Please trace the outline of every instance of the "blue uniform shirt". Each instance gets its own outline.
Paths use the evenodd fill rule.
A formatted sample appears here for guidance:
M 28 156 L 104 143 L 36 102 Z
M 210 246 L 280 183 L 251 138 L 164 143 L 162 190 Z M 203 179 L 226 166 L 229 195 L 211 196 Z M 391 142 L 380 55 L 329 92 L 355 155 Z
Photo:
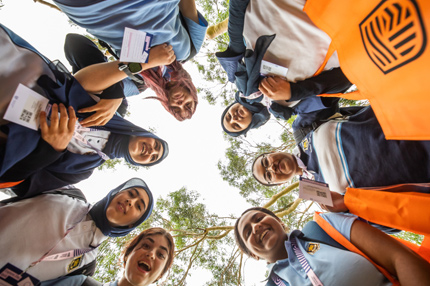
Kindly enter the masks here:
M 310 244 L 314 242 L 309 242 L 296 238 L 299 247 L 312 269 L 324 285 L 337 285 L 360 286 L 365 285 L 380 286 L 391 285 L 391 283 L 365 258 L 358 254 L 321 243 L 316 243 L 318 246 L 312 251 L 309 250 Z M 295 231 L 290 234 L 289 240 L 284 243 L 289 257 L 268 265 L 270 273 L 273 272 L 283 279 L 285 284 L 293 286 L 298 285 L 312 286 L 311 282 L 304 271 L 291 246 L 290 237 L 296 237 L 300 232 Z M 340 214 L 331 213 L 321 215 L 327 221 L 343 235 L 349 240 L 351 227 L 357 217 L 351 214 Z M 268 282 L 265 286 L 272 286 L 277 285 L 269 278 Z
M 179 0 L 127 0 L 129 1 L 117 0 L 103 1 L 88 5 L 86 1 L 81 0 L 81 5 L 79 0 L 73 1 L 73 7 L 68 5 L 62 4 L 62 0 L 54 1 L 66 15 L 74 22 L 85 29 L 96 37 L 108 43 L 119 53 L 122 45 L 122 41 L 125 27 L 131 28 L 149 33 L 153 35 L 152 46 L 167 43 L 173 46 L 177 60 L 184 60 L 189 56 L 191 47 L 190 36 L 196 50 L 198 52 L 202 46 L 208 23 L 200 13 L 198 13 L 200 24 L 196 23 L 190 19 L 184 18 L 191 36 L 182 25 L 179 14 Z

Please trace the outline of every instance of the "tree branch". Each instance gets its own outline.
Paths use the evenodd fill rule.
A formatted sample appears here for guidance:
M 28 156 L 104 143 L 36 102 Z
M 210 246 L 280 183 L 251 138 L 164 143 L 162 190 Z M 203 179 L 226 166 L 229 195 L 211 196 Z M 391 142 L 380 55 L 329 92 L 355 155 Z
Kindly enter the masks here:
M 55 5 L 42 0 L 32 0 L 36 3 L 40 3 L 44 5 L 49 6 L 49 7 L 57 10 L 61 12 L 62 12 L 60 8 L 59 8 Z
M 279 198 L 290 192 L 296 188 L 298 187 L 299 183 L 297 182 L 293 184 L 285 188 L 285 189 L 278 193 L 272 196 L 272 197 L 263 207 L 263 208 L 267 208 L 274 204 Z

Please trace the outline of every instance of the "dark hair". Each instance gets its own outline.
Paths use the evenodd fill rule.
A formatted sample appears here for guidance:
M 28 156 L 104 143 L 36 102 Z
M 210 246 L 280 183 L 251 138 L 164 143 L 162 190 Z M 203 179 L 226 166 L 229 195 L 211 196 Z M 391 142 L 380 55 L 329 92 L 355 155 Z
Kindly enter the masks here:
M 156 227 L 152 227 L 154 228 L 149 228 L 141 232 L 139 235 L 128 241 L 123 251 L 123 265 L 125 266 L 128 257 L 138 244 L 143 239 L 149 236 L 161 235 L 167 239 L 168 243 L 168 248 L 169 252 L 166 264 L 160 276 L 162 276 L 169 270 L 173 263 L 174 254 L 175 246 L 173 238 L 169 232 L 162 228 Z
M 197 90 L 193 83 L 191 78 L 187 71 L 183 68 L 181 63 L 175 61 L 171 64 L 166 67 L 173 70 L 170 73 L 170 81 L 166 80 L 162 75 L 161 69 L 159 68 L 155 71 L 152 69 L 148 69 L 140 73 L 144 79 L 146 85 L 154 91 L 157 97 L 147 97 L 150 98 L 154 98 L 160 101 L 164 108 L 175 117 L 178 121 L 182 121 L 186 119 L 190 119 L 194 113 L 196 109 L 198 103 Z M 174 112 L 174 111 L 169 104 L 169 91 L 172 86 L 171 83 L 176 83 L 173 85 L 179 85 L 187 89 L 194 100 L 195 103 L 194 110 L 191 110 L 188 117 L 184 118 L 179 114 Z
M 240 220 L 243 216 L 245 214 L 251 211 L 259 211 L 267 214 L 275 218 L 281 223 L 282 223 L 281 219 L 274 213 L 271 211 L 265 208 L 259 207 L 253 207 L 244 211 L 241 215 L 236 221 L 234 228 L 234 234 L 236 243 L 241 251 L 249 256 L 251 256 L 252 253 L 250 251 L 246 246 L 243 240 L 240 235 L 239 231 L 238 230 L 238 225 Z
M 264 153 L 263 153 L 257 156 L 254 160 L 252 164 L 251 170 L 252 176 L 253 174 L 254 179 L 260 183 L 265 186 L 269 186 L 280 185 L 281 183 L 278 184 L 274 183 L 271 184 L 265 183 L 261 181 L 255 176 L 254 171 L 254 167 L 257 160 L 259 158 L 264 155 L 270 154 L 272 152 L 266 152 Z

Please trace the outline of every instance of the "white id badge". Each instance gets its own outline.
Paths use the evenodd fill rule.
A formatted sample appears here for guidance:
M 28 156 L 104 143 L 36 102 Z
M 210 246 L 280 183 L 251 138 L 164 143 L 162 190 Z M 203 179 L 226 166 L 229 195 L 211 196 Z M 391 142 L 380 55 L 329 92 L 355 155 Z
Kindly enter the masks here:
M 25 86 L 20 83 L 8 107 L 4 116 L 4 119 L 15 123 L 34 130 L 38 130 L 39 124 L 39 114 L 42 109 L 46 112 L 49 100 L 36 92 Z
M 36 286 L 40 284 L 40 281 L 34 277 L 20 269 L 9 263 L 8 263 L 0 269 L 0 286 Z
M 122 44 L 120 57 L 120 61 L 124 62 L 128 62 L 147 63 L 149 54 L 150 47 L 152 40 L 153 36 L 151 34 L 141 31 L 133 29 L 126 27 L 124 31 L 124 35 Z
M 333 206 L 333 202 L 328 184 L 307 179 L 300 177 L 299 188 L 299 197 L 303 199 L 310 200 L 329 206 Z
M 261 65 L 260 70 L 260 74 L 264 76 L 275 75 L 286 78 L 287 72 L 288 72 L 288 68 L 278 65 L 274 64 L 264 60 L 263 59 Z

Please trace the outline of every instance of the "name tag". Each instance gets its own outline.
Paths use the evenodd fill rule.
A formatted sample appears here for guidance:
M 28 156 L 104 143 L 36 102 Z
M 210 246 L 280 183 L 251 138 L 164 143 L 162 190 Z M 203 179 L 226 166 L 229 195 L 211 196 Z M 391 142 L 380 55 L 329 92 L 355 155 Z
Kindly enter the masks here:
M 0 269 L 0 285 L 3 286 L 36 286 L 40 284 L 40 281 L 17 267 L 9 263 L 8 263 Z
M 260 74 L 264 76 L 275 75 L 286 78 L 287 72 L 288 72 L 288 68 L 271 63 L 264 60 L 263 59 L 261 65 L 260 70 Z
M 50 105 L 48 105 L 49 100 L 46 98 L 27 87 L 21 84 L 19 84 L 17 89 L 8 107 L 4 116 L 4 119 L 34 130 L 38 130 L 39 124 L 39 113 L 43 110 L 48 112 Z
M 307 179 L 301 177 L 299 184 L 299 197 L 307 200 L 311 200 L 328 206 L 333 206 L 333 202 L 328 184 Z
M 152 41 L 153 35 L 145 32 L 133 29 L 126 27 L 124 33 L 123 41 L 121 50 L 120 61 L 124 62 L 128 62 L 147 63 L 149 54 L 150 46 Z

